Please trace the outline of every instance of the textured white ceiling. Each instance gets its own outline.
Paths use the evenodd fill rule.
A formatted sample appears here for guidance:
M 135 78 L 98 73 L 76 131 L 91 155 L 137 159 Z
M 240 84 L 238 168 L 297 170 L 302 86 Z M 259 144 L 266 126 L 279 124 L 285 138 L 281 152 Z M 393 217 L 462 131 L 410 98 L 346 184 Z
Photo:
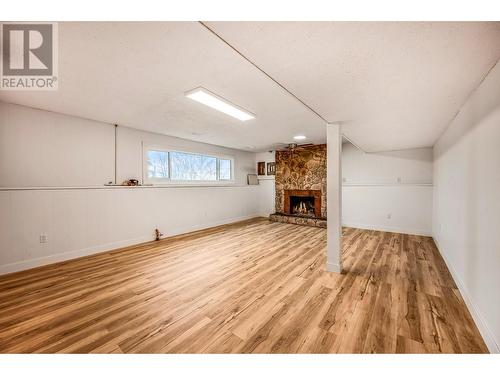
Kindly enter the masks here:
M 214 22 L 207 25 L 218 34 L 310 106 L 329 122 L 343 122 L 343 133 L 366 151 L 388 150 L 432 146 L 445 129 L 471 92 L 500 57 L 500 22 L 461 22 L 457 23 L 433 22 Z
M 325 124 L 322 120 L 222 41 L 197 22 L 171 22 L 91 23 L 59 23 L 59 90 L 55 92 L 26 92 L 0 91 L 0 100 L 230 147 L 257 151 L 269 149 L 274 143 L 291 142 L 294 134 L 305 134 L 311 142 L 325 142 Z M 234 47 L 330 122 L 342 121 L 344 134 L 367 151 L 387 150 L 431 146 L 443 131 L 469 95 L 500 56 L 500 23 L 433 23 L 299 22 L 250 22 L 206 23 Z M 255 113 L 258 119 L 241 122 L 185 98 L 183 92 L 202 86 Z
M 160 133 L 240 149 L 254 151 L 268 150 L 273 142 L 293 142 L 293 134 L 306 133 L 311 142 L 324 142 L 326 131 L 324 123 L 296 100 L 201 25 L 197 22 L 81 22 L 67 23 L 59 23 L 59 90 L 42 92 L 30 91 L 0 91 L 0 100 Z M 196 102 L 185 97 L 184 93 L 200 85 L 257 115 L 256 119 L 242 122 Z

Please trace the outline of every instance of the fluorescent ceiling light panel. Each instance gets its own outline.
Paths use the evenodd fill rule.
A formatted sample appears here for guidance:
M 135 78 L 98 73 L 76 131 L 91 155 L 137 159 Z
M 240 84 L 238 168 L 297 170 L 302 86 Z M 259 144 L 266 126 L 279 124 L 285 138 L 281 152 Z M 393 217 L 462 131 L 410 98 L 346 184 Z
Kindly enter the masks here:
M 240 120 L 241 121 L 245 121 L 250 120 L 255 118 L 255 115 L 235 105 L 221 97 L 201 87 L 200 87 L 186 93 L 185 96 L 189 98 L 212 108 L 231 116 Z
M 295 141 L 296 140 L 302 140 L 306 139 L 306 136 L 302 135 L 297 135 L 293 137 Z

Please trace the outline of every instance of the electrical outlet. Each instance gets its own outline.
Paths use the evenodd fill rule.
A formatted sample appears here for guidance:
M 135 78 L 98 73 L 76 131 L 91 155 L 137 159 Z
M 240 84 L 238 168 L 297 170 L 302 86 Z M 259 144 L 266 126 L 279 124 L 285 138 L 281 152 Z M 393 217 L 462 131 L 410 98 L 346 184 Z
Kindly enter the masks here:
M 48 235 L 46 234 L 40 234 L 39 238 L 39 242 L 42 243 L 47 243 L 48 241 Z
M 391 219 L 392 215 L 390 212 L 388 215 L 387 213 L 387 219 Z

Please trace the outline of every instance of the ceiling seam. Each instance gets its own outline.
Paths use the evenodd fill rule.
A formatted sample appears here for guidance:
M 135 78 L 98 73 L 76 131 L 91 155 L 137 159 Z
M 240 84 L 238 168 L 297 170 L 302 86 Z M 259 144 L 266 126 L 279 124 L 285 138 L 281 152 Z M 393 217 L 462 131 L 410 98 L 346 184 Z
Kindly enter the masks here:
M 352 141 L 348 136 L 343 133 L 342 132 L 342 137 L 344 138 L 352 145 L 356 148 L 365 153 L 369 153 L 367 152 L 361 148 L 358 144 Z
M 198 21 L 201 25 L 225 44 L 240 56 L 257 69 L 281 88 L 298 101 L 326 124 L 338 124 L 335 122 L 331 122 L 326 119 L 303 100 L 301 99 L 268 73 L 255 63 L 251 60 L 225 39 L 211 28 L 203 21 Z M 342 134 L 349 142 L 362 151 L 366 153 L 366 151 L 353 141 L 342 133 Z
M 251 60 L 225 39 L 206 24 L 202 21 L 197 21 L 205 28 L 219 39 L 234 51 L 244 59 L 252 65 L 281 88 L 293 97 L 298 101 L 310 111 L 327 124 L 331 123 L 327 120 L 309 105 L 305 101 L 301 99 L 282 84 L 274 78 L 259 66 Z
M 491 71 L 495 68 L 500 61 L 500 58 L 496 60 L 496 61 L 487 71 L 483 76 L 480 81 L 478 85 L 469 93 L 464 101 L 445 128 L 436 139 L 431 147 L 434 148 L 434 147 L 441 138 L 447 131 L 451 126 L 469 100 L 482 84 Z

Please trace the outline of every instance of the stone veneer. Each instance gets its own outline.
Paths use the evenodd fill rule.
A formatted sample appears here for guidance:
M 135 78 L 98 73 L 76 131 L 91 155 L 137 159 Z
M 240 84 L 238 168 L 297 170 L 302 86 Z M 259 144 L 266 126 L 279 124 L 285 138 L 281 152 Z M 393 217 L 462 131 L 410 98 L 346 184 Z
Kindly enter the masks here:
M 271 214 L 269 218 L 271 221 L 278 222 L 295 224 L 309 226 L 313 226 L 317 227 L 326 228 L 327 227 L 327 223 L 326 219 L 322 218 L 317 218 L 300 216 L 275 213 L 276 214 Z
M 275 205 L 276 213 L 284 214 L 284 190 L 321 190 L 321 217 L 326 219 L 327 215 L 326 203 L 327 193 L 326 185 L 327 173 L 327 153 L 326 144 L 321 145 L 310 146 L 301 150 L 287 151 L 276 151 L 276 164 L 275 187 L 276 194 L 275 199 Z

